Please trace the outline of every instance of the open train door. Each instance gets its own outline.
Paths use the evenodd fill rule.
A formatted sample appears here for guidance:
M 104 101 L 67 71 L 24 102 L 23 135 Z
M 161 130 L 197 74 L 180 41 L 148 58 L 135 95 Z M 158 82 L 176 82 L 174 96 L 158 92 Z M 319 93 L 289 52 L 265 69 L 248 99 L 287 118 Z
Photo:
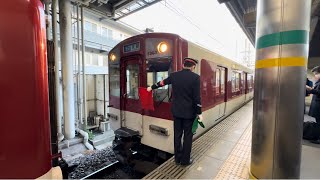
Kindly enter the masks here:
M 139 89 L 142 85 L 142 62 L 140 56 L 132 56 L 126 57 L 121 59 L 121 103 L 121 113 L 122 127 L 126 127 L 133 130 L 139 131 L 140 134 L 142 134 L 142 122 L 141 107 L 138 93 Z
M 216 101 L 219 105 L 219 113 L 218 118 L 219 118 L 225 115 L 226 105 L 226 95 L 227 97 L 226 90 L 226 68 L 218 66 L 216 70 L 216 90 Z

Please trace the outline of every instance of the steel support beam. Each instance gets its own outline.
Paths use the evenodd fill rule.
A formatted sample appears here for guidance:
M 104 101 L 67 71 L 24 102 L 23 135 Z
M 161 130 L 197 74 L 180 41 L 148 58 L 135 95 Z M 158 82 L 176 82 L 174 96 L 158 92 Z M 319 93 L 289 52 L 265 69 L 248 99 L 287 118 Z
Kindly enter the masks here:
M 301 149 L 302 125 L 304 117 L 305 86 L 306 74 L 306 66 L 308 59 L 311 4 L 311 0 L 258 0 L 257 17 L 256 63 L 253 112 L 251 165 L 250 169 L 251 175 L 259 179 L 296 179 L 300 178 Z
M 56 109 L 57 117 L 56 115 L 57 121 L 57 126 L 58 140 L 59 142 L 63 140 L 64 139 L 64 135 L 62 133 L 62 116 L 61 118 L 62 112 L 62 108 L 60 105 L 61 100 L 60 85 L 60 72 L 59 74 L 60 69 L 59 54 L 58 52 L 59 48 L 58 44 L 57 25 L 57 12 L 58 0 L 53 0 L 52 3 L 52 24 L 53 40 L 54 44 L 55 70 L 55 81 L 56 101 Z

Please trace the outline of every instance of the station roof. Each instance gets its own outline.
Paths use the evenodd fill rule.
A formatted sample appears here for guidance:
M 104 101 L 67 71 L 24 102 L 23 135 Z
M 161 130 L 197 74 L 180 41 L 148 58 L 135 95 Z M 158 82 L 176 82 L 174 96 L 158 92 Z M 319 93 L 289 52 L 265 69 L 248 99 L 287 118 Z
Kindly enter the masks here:
M 118 20 L 122 18 L 140 10 L 156 3 L 162 0 L 74 0 L 74 2 L 83 4 L 87 6 L 90 9 L 106 16 L 109 17 L 114 20 Z
M 247 36 L 253 45 L 255 44 L 256 20 L 256 14 L 257 0 L 218 0 L 219 3 L 224 3 L 236 20 Z M 320 21 L 319 23 L 320 15 L 320 0 L 312 0 L 312 7 L 310 27 L 310 44 L 309 57 L 320 57 Z M 309 65 L 310 67 L 310 62 Z

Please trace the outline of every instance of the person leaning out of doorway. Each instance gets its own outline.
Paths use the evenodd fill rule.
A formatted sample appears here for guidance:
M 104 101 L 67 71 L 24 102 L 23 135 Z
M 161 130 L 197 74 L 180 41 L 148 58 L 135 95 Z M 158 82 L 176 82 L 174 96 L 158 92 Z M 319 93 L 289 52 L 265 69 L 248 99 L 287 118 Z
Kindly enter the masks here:
M 200 91 L 200 76 L 194 72 L 198 61 L 194 59 L 190 58 L 185 58 L 183 65 L 183 70 L 170 74 L 169 77 L 153 85 L 146 90 L 150 91 L 170 84 L 172 85 L 173 98 L 172 103 L 171 110 L 174 120 L 174 145 L 175 161 L 177 165 L 182 165 L 184 166 L 192 164 L 192 160 L 190 156 L 192 145 L 192 139 L 193 135 L 192 130 L 192 126 L 195 119 L 198 115 L 200 123 L 202 120 L 201 102 Z M 182 141 L 182 136 L 183 138 L 183 144 Z
M 320 67 L 318 66 L 316 66 L 316 67 L 312 69 L 312 71 L 314 74 L 316 82 L 313 88 L 309 86 L 306 85 L 306 89 L 308 93 L 313 94 L 312 100 L 311 103 L 309 112 L 309 116 L 313 117 L 315 118 L 317 123 L 320 124 Z M 319 142 L 320 144 L 320 140 L 318 140 Z

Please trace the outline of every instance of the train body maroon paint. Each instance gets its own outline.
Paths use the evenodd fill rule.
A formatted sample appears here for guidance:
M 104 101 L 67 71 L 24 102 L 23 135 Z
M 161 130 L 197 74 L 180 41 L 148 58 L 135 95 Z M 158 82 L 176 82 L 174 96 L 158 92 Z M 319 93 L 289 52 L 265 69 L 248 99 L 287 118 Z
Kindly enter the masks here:
M 253 95 L 253 71 L 226 58 L 201 47 L 174 34 L 162 33 L 148 33 L 129 38 L 121 42 L 109 52 L 109 94 L 110 98 L 109 117 L 111 124 L 111 128 L 115 130 L 125 127 L 139 132 L 141 139 L 141 143 L 166 152 L 173 153 L 173 119 L 170 110 L 171 102 L 171 86 L 163 87 L 154 91 L 155 111 L 142 110 L 139 100 L 138 91 L 138 87 L 147 87 L 167 77 L 171 73 L 182 69 L 182 60 L 186 57 L 190 57 L 200 61 L 195 72 L 200 75 L 201 81 L 201 90 L 202 106 L 204 121 L 208 129 L 252 99 Z M 195 138 L 204 133 L 206 129 L 199 129 Z
M 14 178 L 17 179 L 25 178 L 32 179 L 39 177 L 45 174 L 52 168 L 51 161 L 50 131 L 49 118 L 48 87 L 46 45 L 45 19 L 43 5 L 39 0 L 10 0 L 1 2 L 0 11 L 0 89 L 1 94 L 0 109 L 1 114 L 0 139 L 0 179 Z

